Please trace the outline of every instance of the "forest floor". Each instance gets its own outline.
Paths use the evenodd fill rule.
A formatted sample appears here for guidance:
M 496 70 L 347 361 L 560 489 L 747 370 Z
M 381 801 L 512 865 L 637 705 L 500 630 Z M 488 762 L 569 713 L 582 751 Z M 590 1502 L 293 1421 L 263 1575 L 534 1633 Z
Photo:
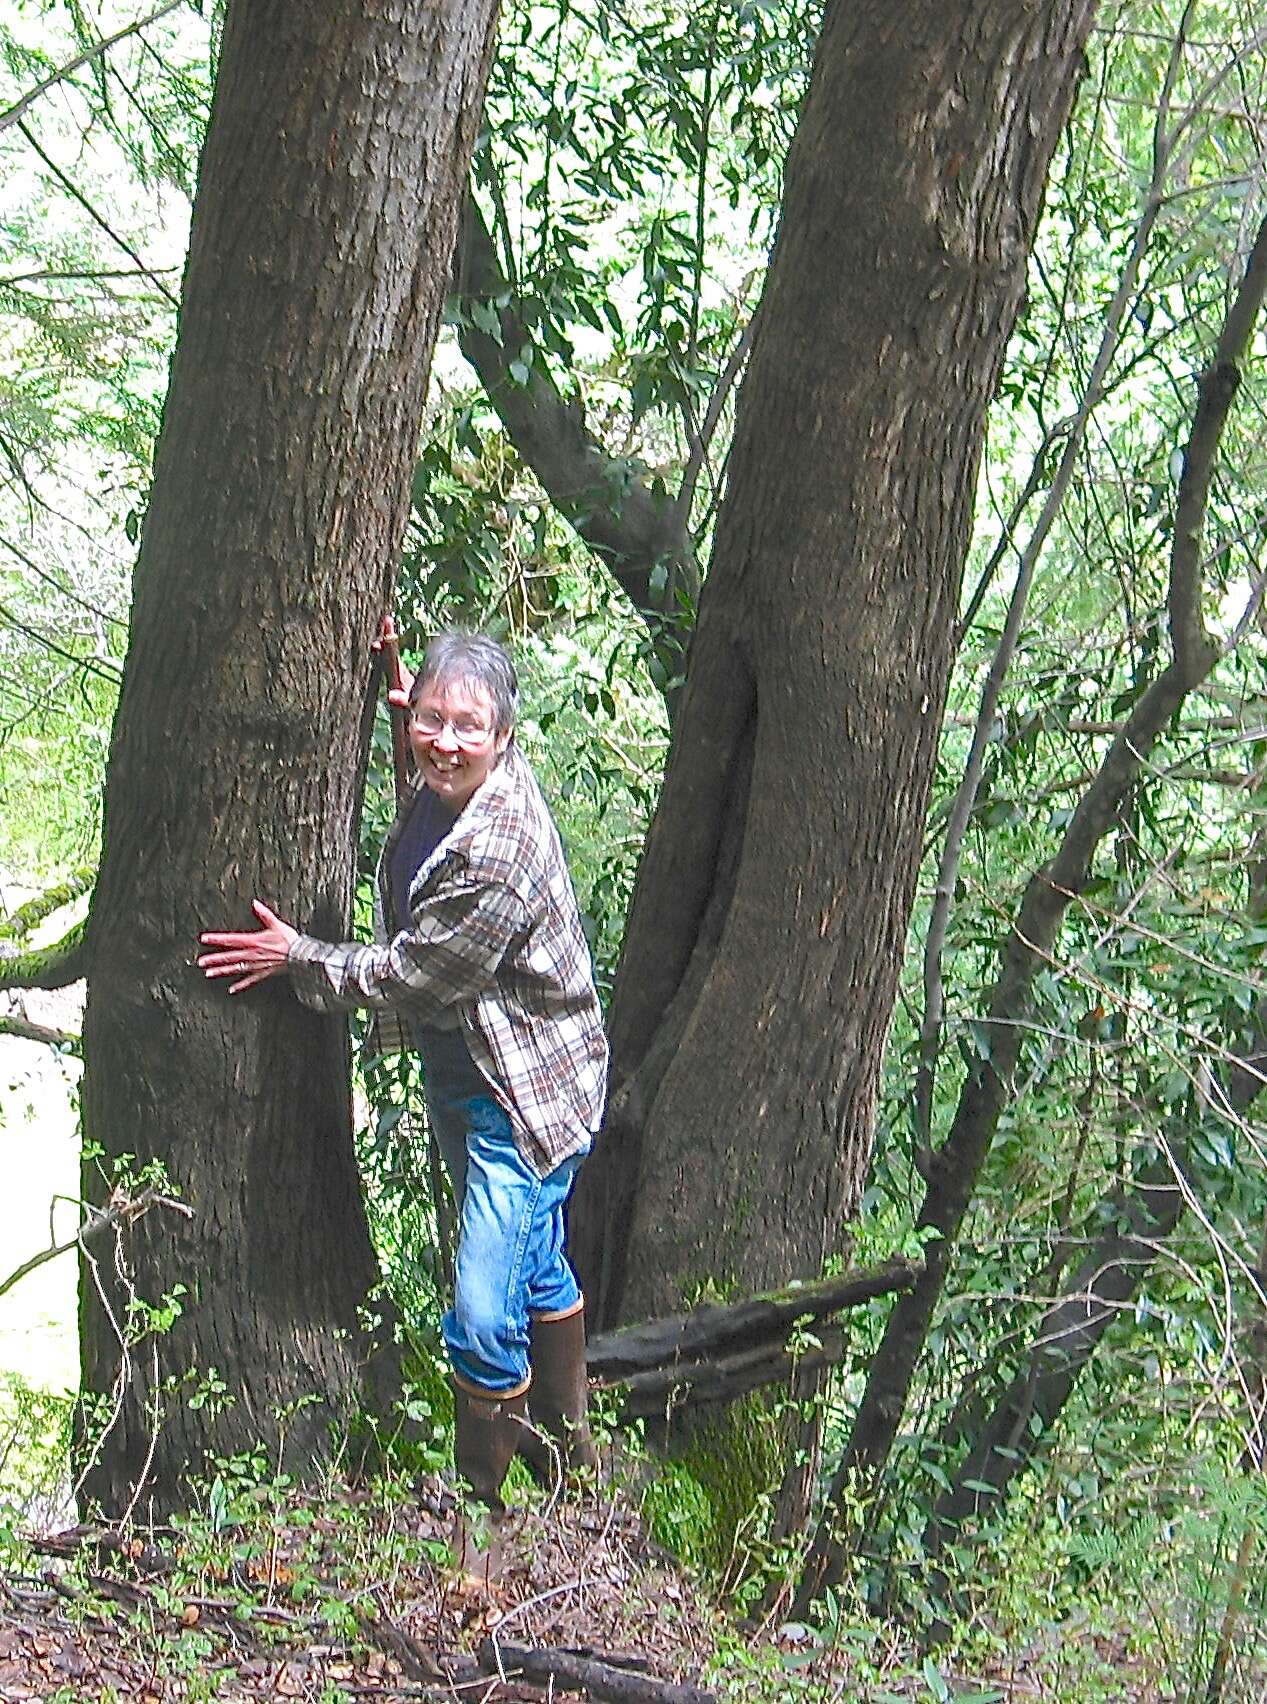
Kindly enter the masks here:
M 772 1621 L 740 1627 L 723 1617 L 647 1534 L 630 1501 L 614 1490 L 581 1501 L 540 1499 L 514 1510 L 505 1574 L 497 1583 L 460 1586 L 441 1564 L 454 1501 L 439 1477 L 411 1485 L 354 1490 L 309 1500 L 288 1487 L 256 1487 L 237 1510 L 163 1532 L 120 1535 L 80 1528 L 34 1543 L 29 1572 L 0 1579 L 0 1698 L 7 1704 L 38 1698 L 59 1704 L 294 1699 L 330 1704 L 379 1699 L 490 1704 L 579 1696 L 621 1704 L 701 1704 L 716 1701 L 911 1704 L 983 1704 L 1078 1697 L 1146 1704 L 1175 1696 L 1118 1638 L 1091 1642 L 1083 1653 L 1099 1677 L 1087 1691 L 1087 1661 L 1075 1686 L 1060 1639 L 964 1673 L 923 1661 L 876 1623 L 852 1628 L 831 1641 L 803 1626 Z

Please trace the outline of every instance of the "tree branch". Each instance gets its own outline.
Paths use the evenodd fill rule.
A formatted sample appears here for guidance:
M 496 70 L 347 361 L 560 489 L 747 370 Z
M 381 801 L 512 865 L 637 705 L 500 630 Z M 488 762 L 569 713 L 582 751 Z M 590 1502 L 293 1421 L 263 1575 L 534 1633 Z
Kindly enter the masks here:
M 0 603 L 0 620 L 41 646 L 52 654 L 72 663 L 87 672 L 95 674 L 117 686 L 121 680 L 121 674 L 103 666 L 100 660 L 75 654 L 24 621 L 5 606 Z
M 655 491 L 648 470 L 635 459 L 611 457 L 587 428 L 580 404 L 564 398 L 540 359 L 531 362 L 525 384 L 510 373 L 523 347 L 533 348 L 533 337 L 512 304 L 513 289 L 502 272 L 491 237 L 473 197 L 468 193 L 464 206 L 458 248 L 458 289 L 463 309 L 458 335 L 461 351 L 474 368 L 507 433 L 560 512 L 605 565 L 643 616 L 671 613 L 673 573 L 695 575 L 692 542 L 669 494 Z M 476 323 L 471 311 L 477 305 L 496 315 L 497 334 Z M 652 575 L 658 564 L 670 570 L 665 594 L 653 589 Z
M 96 872 L 95 867 L 83 866 L 76 870 L 64 881 L 55 885 L 15 908 L 13 912 L 0 919 L 0 941 L 20 942 L 47 917 L 87 892 L 95 882 Z
M 485 1675 L 502 1676 L 521 1674 L 530 1682 L 567 1692 L 581 1692 L 584 1696 L 608 1704 L 716 1704 L 716 1694 L 689 1684 L 662 1680 L 569 1651 L 524 1647 L 503 1643 L 494 1636 L 481 1644 L 478 1655 L 479 1666 Z
M 930 1556 L 954 1539 L 966 1518 L 980 1507 L 982 1498 L 1000 1499 L 1014 1479 L 1030 1465 L 1038 1440 L 1047 1435 L 1109 1326 L 1131 1302 L 1156 1259 L 1158 1245 L 1171 1235 L 1187 1205 L 1167 1160 L 1159 1160 L 1138 1180 L 1125 1199 L 1108 1197 L 1099 1206 L 1113 1227 L 1089 1248 L 1061 1294 L 1046 1311 L 1023 1363 L 998 1400 L 951 1483 L 938 1497 L 923 1537 Z M 1029 1427 L 1034 1415 L 1042 1424 L 1037 1439 Z
M 0 989 L 36 989 L 49 990 L 66 986 L 88 975 L 89 963 L 85 925 L 81 923 L 76 925 L 58 942 L 46 948 L 33 949 L 7 957 L 0 957 Z
M 62 169 L 46 153 L 26 124 L 19 119 L 17 123 L 20 132 L 51 174 L 106 234 L 137 266 L 173 307 L 179 308 L 179 299 L 145 263 L 143 259 L 130 245 L 125 238 L 121 237 L 87 199 Z
M 684 529 L 688 526 L 698 475 L 706 463 L 707 452 L 717 428 L 725 402 L 740 374 L 754 340 L 758 315 L 754 311 L 733 349 L 710 397 L 703 423 L 696 432 L 692 415 L 691 449 L 675 501 L 675 509 L 680 524 Z
M 1067 428 L 1063 451 L 1040 514 L 1021 556 L 1004 627 L 986 678 L 964 772 L 952 806 L 936 881 L 924 952 L 924 1004 L 914 1096 L 917 1152 L 925 1161 L 933 1139 L 932 1123 L 936 1067 L 941 1044 L 944 1009 L 942 957 L 964 837 L 978 796 L 988 743 L 1002 691 L 1019 639 L 1028 598 L 1040 557 L 1065 499 L 1091 418 L 1104 396 L 1107 373 L 1119 346 L 1141 269 L 1162 205 L 1172 146 L 1164 130 L 1171 92 L 1179 70 L 1194 0 L 1189 1 L 1169 58 L 1155 125 L 1152 172 L 1143 210 L 1112 301 L 1081 403 Z M 1049 447 L 1046 441 L 1040 449 L 1025 492 L 1027 498 Z
M 99 1238 L 116 1225 L 133 1222 L 155 1206 L 162 1206 L 192 1219 L 194 1213 L 189 1206 L 153 1190 L 146 1190 L 136 1197 L 117 1194 L 105 1210 L 88 1209 L 88 1219 L 68 1241 L 49 1247 L 25 1262 L 0 1283 L 0 1298 L 29 1273 L 71 1249 L 82 1248 Z
M 7 1036 L 62 1048 L 78 1052 L 81 1038 L 69 1032 L 37 1024 L 14 1014 L 0 1014 L 0 1037 Z
M 685 1313 L 644 1322 L 594 1337 L 587 1343 L 587 1365 L 590 1376 L 612 1384 L 642 1372 L 668 1368 L 743 1349 L 781 1350 L 790 1329 L 800 1320 L 821 1320 L 882 1295 L 909 1288 L 924 1269 L 921 1259 L 895 1259 L 883 1265 L 762 1294 L 732 1305 L 708 1304 Z
M 14 104 L 0 113 L 0 132 L 19 120 L 34 102 L 48 90 L 103 54 L 119 42 L 145 29 L 182 4 L 182 0 L 167 0 L 148 15 L 105 38 L 56 70 L 31 89 Z
M 949 1135 L 934 1159 L 917 1225 L 936 1233 L 926 1244 L 927 1269 L 890 1315 L 797 1595 L 799 1609 L 843 1577 L 847 1557 L 842 1535 L 852 1524 L 845 1501 L 850 1493 L 867 1497 L 892 1449 L 961 1225 L 1011 1087 L 1035 975 L 1048 956 L 1067 908 L 1088 880 L 1091 860 L 1165 725 L 1214 666 L 1222 648 L 1207 635 L 1201 613 L 1202 569 L 1200 542 L 1218 446 L 1240 381 L 1239 365 L 1267 289 L 1267 223 L 1264 219 L 1211 361 L 1202 375 L 1176 508 L 1168 600 L 1172 661 L 1142 694 L 1078 805 L 1052 861 L 1030 879 L 1013 929 L 1000 948 L 1000 968 L 985 1017 L 988 1051 L 976 1061 L 962 1089 Z

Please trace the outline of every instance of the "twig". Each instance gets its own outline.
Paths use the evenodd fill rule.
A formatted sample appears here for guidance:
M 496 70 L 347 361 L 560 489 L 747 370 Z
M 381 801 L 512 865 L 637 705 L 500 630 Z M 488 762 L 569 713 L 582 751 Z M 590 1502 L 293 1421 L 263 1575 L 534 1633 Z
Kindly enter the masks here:
M 101 659 L 80 656 L 64 647 L 44 633 L 23 620 L 4 605 L 0 605 L 0 619 L 52 653 L 87 671 L 98 675 L 115 685 L 120 684 L 122 677 L 121 672 L 103 665 Z
M 67 192 L 120 249 L 129 256 L 173 307 L 179 308 L 179 299 L 146 264 L 142 257 L 111 226 L 82 193 L 70 178 L 46 153 L 26 124 L 19 119 L 17 123 L 20 132 L 48 170 Z
M 104 38 L 72 60 L 66 63 L 37 84 L 11 106 L 0 113 L 0 132 L 16 122 L 43 93 L 104 53 L 119 42 L 152 25 L 181 4 L 183 0 L 167 0 L 145 17 Z
M 154 1206 L 168 1208 L 188 1218 L 193 1218 L 193 1211 L 188 1205 L 149 1189 L 138 1196 L 118 1198 L 106 1211 L 96 1212 L 89 1208 L 89 1220 L 68 1241 L 45 1249 L 24 1263 L 0 1283 L 0 1298 L 29 1273 L 71 1249 L 83 1247 L 117 1225 L 133 1222 Z

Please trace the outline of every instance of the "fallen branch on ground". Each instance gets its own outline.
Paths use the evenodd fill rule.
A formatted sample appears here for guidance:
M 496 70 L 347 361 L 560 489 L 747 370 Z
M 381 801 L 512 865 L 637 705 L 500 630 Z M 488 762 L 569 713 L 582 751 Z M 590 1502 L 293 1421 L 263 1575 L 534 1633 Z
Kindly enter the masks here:
M 152 1545 L 147 1545 L 133 1533 L 117 1528 L 104 1528 L 86 1524 L 81 1524 L 58 1533 L 27 1539 L 28 1546 L 33 1552 L 66 1560 L 77 1557 L 86 1550 L 99 1556 L 116 1556 L 125 1560 L 141 1573 L 164 1576 L 177 1568 L 174 1559 Z
M 561 1691 L 581 1692 L 606 1704 L 715 1704 L 716 1694 L 693 1685 L 656 1679 L 650 1676 L 561 1650 L 539 1649 L 501 1643 L 491 1637 L 479 1647 L 480 1670 L 489 1675 L 521 1674 L 525 1679 Z

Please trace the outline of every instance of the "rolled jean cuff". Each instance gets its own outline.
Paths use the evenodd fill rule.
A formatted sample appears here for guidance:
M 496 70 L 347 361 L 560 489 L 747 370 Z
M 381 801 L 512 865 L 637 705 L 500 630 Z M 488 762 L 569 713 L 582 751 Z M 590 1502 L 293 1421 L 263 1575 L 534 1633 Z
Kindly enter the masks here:
M 559 1309 L 547 1310 L 534 1307 L 530 1308 L 530 1318 L 534 1321 L 551 1323 L 570 1318 L 583 1311 L 584 1307 L 584 1297 L 581 1293 L 576 1301 L 565 1307 Z
M 452 1375 L 455 1385 L 467 1395 L 487 1401 L 510 1400 L 526 1394 L 531 1385 L 531 1377 L 525 1379 L 518 1388 L 506 1390 L 494 1389 L 467 1379 L 454 1368 Z

